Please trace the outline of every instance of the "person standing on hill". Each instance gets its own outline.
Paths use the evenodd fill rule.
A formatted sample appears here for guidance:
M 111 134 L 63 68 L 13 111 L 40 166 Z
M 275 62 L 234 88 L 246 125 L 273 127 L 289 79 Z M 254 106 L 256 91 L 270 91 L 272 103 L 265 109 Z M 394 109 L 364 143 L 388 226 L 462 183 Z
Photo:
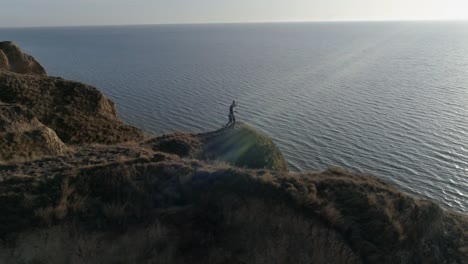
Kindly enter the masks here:
M 230 106 L 229 109 L 229 121 L 226 125 L 226 127 L 230 126 L 230 125 L 234 127 L 236 122 L 235 115 L 233 114 L 238 112 L 234 110 L 234 106 L 235 107 L 239 104 L 234 100 Z

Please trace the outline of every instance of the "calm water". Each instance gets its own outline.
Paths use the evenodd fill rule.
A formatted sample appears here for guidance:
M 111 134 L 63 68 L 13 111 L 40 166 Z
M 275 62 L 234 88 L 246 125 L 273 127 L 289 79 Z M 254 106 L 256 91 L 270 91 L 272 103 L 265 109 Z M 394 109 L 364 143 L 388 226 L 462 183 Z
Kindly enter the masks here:
M 159 134 L 174 131 L 206 131 L 218 128 L 227 121 L 228 106 L 233 99 L 239 100 L 238 117 L 273 137 L 285 155 L 292 170 L 318 170 L 333 165 L 348 167 L 359 171 L 372 172 L 399 185 L 407 192 L 434 199 L 448 207 L 468 213 L 468 23 L 316 23 L 294 24 L 196 25 L 164 26 L 0 29 L 0 40 L 14 40 L 41 62 L 50 74 L 93 84 L 117 103 L 119 112 L 125 121 L 142 128 L 149 133 Z

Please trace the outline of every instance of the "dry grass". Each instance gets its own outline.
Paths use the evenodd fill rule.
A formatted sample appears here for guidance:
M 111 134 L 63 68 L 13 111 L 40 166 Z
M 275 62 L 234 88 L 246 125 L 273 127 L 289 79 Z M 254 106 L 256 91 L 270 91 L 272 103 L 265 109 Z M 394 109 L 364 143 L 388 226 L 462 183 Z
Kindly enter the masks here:
M 170 237 L 157 243 L 150 249 L 140 244 L 130 245 L 133 253 L 126 263 L 137 263 L 142 259 L 148 260 L 162 255 L 170 263 L 377 263 L 440 263 L 443 259 L 460 264 L 465 256 L 467 217 L 445 212 L 432 203 L 414 199 L 400 192 L 390 185 L 374 177 L 333 169 L 322 173 L 296 174 L 282 173 L 265 170 L 254 171 L 235 168 L 222 164 L 207 165 L 199 161 L 177 159 L 155 161 L 141 159 L 95 166 L 85 167 L 73 173 L 38 183 L 29 179 L 18 182 L 0 183 L 0 191 L 16 186 L 25 192 L 38 195 L 33 202 L 28 198 L 3 192 L 0 196 L 1 211 L 9 211 L 8 218 L 0 217 L 2 224 L 11 228 L 1 231 L 5 234 L 26 230 L 31 226 L 45 226 L 76 222 L 85 234 L 100 233 L 120 237 L 124 237 L 153 224 L 156 219 L 161 230 Z M 111 249 L 102 249 L 102 259 L 115 259 L 103 252 Z M 48 190 L 46 200 L 42 190 Z M 28 220 L 20 225 L 18 219 Z
M 54 219 L 54 214 L 55 210 L 53 207 L 49 206 L 50 207 L 43 208 L 39 208 L 35 210 L 34 209 L 34 214 L 37 219 L 47 226 L 50 226 L 52 223 Z
M 197 156 L 201 145 L 200 140 L 196 136 L 192 134 L 175 133 L 173 134 L 165 135 L 154 138 L 141 143 L 141 145 L 149 147 L 155 151 L 159 151 L 173 154 L 177 155 L 181 157 L 188 157 L 193 158 Z
M 175 154 L 184 158 L 194 158 L 206 161 L 215 161 L 224 162 L 241 168 L 260 169 L 268 169 L 278 171 L 287 171 L 287 164 L 280 150 L 269 137 L 242 123 L 238 123 L 235 128 L 223 128 L 209 133 L 193 134 L 188 134 L 178 133 L 162 136 L 145 141 L 140 145 L 149 147 L 156 151 L 160 151 Z
M 280 150 L 274 143 L 271 138 L 259 132 L 247 125 L 239 122 L 235 128 L 225 128 L 212 132 L 198 135 L 202 143 L 202 149 L 198 158 L 205 160 L 219 160 L 224 161 L 235 166 L 253 169 L 268 169 L 278 171 L 287 171 L 287 164 Z

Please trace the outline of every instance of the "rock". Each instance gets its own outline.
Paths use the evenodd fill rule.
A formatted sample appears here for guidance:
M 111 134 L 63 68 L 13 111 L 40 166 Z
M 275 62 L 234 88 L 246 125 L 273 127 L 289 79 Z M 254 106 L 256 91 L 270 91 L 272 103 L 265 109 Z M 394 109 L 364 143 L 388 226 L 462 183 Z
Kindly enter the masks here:
M 80 144 L 99 143 L 110 144 L 128 141 L 140 141 L 143 137 L 141 130 L 125 124 L 118 118 L 114 104 L 94 87 L 79 82 L 69 81 L 63 79 L 44 76 L 23 75 L 0 70 L 0 101 L 12 104 L 20 104 L 26 106 L 38 120 L 54 130 L 63 142 L 73 144 Z
M 40 122 L 28 111 L 24 107 L 17 105 L 0 104 L 0 160 L 8 160 L 22 158 L 37 158 L 46 155 L 55 155 L 62 154 L 65 148 L 64 144 L 53 130 L 45 126 Z
M 54 130 L 63 142 L 71 144 L 80 144 L 99 143 L 110 144 L 128 141 L 139 141 L 144 137 L 140 129 L 122 123 L 116 113 L 114 103 L 105 97 L 95 87 L 77 82 L 69 81 L 59 78 L 47 77 L 44 68 L 32 57 L 23 53 L 17 45 L 8 41 L 0 42 L 0 101 L 12 104 L 20 104 L 26 106 L 40 122 Z
M 22 52 L 20 48 L 14 43 L 10 41 L 2 41 L 0 44 L 0 69 L 2 69 L 13 72 L 23 74 L 35 75 L 46 76 L 46 72 L 44 68 L 31 56 Z
M 9 62 L 7 57 L 5 53 L 1 50 L 0 51 L 0 69 L 9 70 Z

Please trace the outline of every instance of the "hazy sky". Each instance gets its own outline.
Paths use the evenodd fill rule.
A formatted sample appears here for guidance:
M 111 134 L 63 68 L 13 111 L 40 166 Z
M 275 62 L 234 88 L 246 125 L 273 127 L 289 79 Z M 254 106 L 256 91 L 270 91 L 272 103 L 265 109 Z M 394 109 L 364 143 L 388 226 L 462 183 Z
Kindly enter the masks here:
M 291 21 L 370 20 L 413 20 L 468 19 L 468 0 L 2 0 L 0 4 L 0 27 L 33 26 L 95 25 L 136 24 L 181 23 L 206 23 Z

